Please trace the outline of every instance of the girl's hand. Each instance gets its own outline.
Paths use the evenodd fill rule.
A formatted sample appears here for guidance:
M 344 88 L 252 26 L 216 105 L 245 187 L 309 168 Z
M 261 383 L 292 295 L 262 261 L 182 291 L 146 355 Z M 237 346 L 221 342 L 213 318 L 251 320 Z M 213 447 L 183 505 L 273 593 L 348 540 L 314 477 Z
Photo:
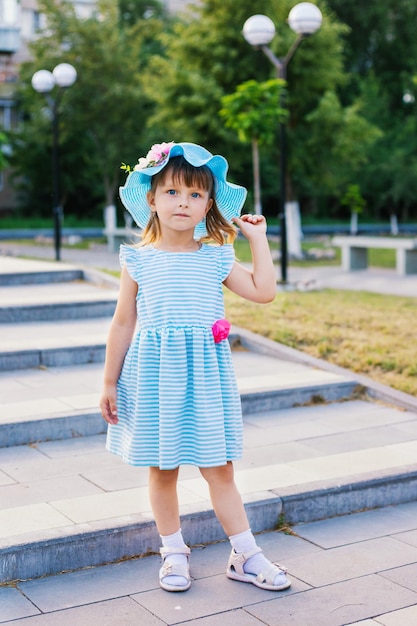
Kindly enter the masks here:
M 116 387 L 110 386 L 112 387 L 105 387 L 102 395 L 100 401 L 100 407 L 102 416 L 106 422 L 113 425 L 118 423 L 117 410 L 116 397 L 117 399 Z
M 239 218 L 235 217 L 232 221 L 237 225 L 243 235 L 249 240 L 253 237 L 261 236 L 265 235 L 267 230 L 267 226 L 265 218 L 263 215 L 245 214 Z

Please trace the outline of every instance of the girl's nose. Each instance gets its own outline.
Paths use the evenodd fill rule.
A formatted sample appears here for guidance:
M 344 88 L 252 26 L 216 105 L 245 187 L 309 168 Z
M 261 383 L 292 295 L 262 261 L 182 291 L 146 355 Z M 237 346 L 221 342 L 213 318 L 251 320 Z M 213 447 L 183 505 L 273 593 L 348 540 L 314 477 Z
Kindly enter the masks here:
M 187 196 L 181 196 L 179 199 L 179 206 L 185 207 L 183 206 L 188 206 L 188 200 Z

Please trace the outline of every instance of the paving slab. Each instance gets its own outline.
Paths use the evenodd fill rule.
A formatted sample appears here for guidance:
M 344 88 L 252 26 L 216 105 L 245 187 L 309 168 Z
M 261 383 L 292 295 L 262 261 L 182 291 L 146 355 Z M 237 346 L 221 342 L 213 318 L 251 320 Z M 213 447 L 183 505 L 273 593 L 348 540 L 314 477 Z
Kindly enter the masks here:
M 204 626 L 235 625 L 237 619 L 248 626 L 275 625 L 306 626 L 313 615 L 316 626 L 346 626 L 350 624 L 400 626 L 414 624 L 417 606 L 416 577 L 417 547 L 410 551 L 406 544 L 397 551 L 395 535 L 390 535 L 389 517 L 393 509 L 389 506 L 385 538 L 363 539 L 342 547 L 323 548 L 300 536 L 304 525 L 295 525 L 289 534 L 280 531 L 258 534 L 258 543 L 269 557 L 287 565 L 294 585 L 288 590 L 278 593 L 264 591 L 252 586 L 228 580 L 224 573 L 230 547 L 227 541 L 193 547 L 191 561 L 193 584 L 187 594 L 169 594 L 159 589 L 157 578 L 160 561 L 158 555 L 17 583 L 16 587 L 0 587 L 1 614 L 0 623 L 17 623 L 29 626 L 66 626 L 72 623 L 97 623 L 97 616 L 103 616 L 104 624 L 127 624 L 136 623 L 166 625 L 194 623 Z M 355 526 L 369 528 L 368 511 L 355 515 Z M 343 525 L 343 518 L 334 518 L 325 524 Z
M 246 349 L 233 355 L 244 409 L 245 457 L 236 464 L 236 478 L 255 532 L 304 518 L 312 523 L 298 526 L 300 536 L 266 533 L 259 540 L 268 554 L 290 566 L 293 588 L 279 595 L 224 579 L 228 545 L 221 542 L 193 551 L 193 588 L 185 595 L 163 594 L 157 585 L 158 556 L 124 561 L 124 557 L 158 551 L 158 542 L 147 497 L 147 470 L 128 467 L 104 451 L 103 423 L 97 411 L 102 372 L 102 363 L 60 367 L 4 372 L 0 379 L 0 395 L 10 398 L 0 419 L 0 441 L 10 447 L 0 449 L 0 550 L 4 580 L 23 577 L 20 565 L 28 565 L 28 577 L 123 559 L 111 565 L 17 583 L 17 587 L 0 588 L 19 593 L 0 596 L 15 612 L 6 621 L 19 619 L 21 624 L 45 626 L 96 620 L 113 624 L 116 610 L 118 623 L 170 624 L 191 622 L 207 626 L 234 624 L 308 624 L 308 617 L 324 607 L 322 626 L 360 622 L 383 623 L 377 620 L 406 611 L 417 602 L 417 590 L 406 583 L 414 576 L 417 557 L 416 503 L 401 504 L 371 517 L 374 511 L 331 520 L 346 520 L 335 526 L 311 520 L 384 502 L 405 502 L 417 497 L 417 404 L 411 399 L 374 386 L 353 374 L 301 356 L 234 328 Z M 225 538 L 211 509 L 206 486 L 195 467 L 181 469 L 179 488 L 184 532 L 191 544 L 208 543 Z M 49 325 L 39 322 L 20 324 L 21 344 L 30 344 L 34 350 L 60 348 L 69 352 L 83 336 L 103 347 L 110 317 L 95 325 L 96 320 L 63 321 Z M 69 305 L 78 293 L 88 300 L 90 289 L 71 282 L 63 290 L 57 282 L 56 299 Z M 2 287 L 5 296 L 30 303 L 30 287 Z M 11 351 L 19 349 L 19 334 L 11 324 L 0 329 Z M 32 290 L 47 308 L 52 304 L 51 287 L 41 284 Z M 351 399 L 358 385 L 390 403 L 386 405 L 366 397 Z M 114 284 L 91 288 L 94 294 L 117 292 Z M 17 430 L 30 432 L 28 441 L 7 439 Z M 42 268 L 22 281 L 41 280 Z M 322 404 L 310 404 L 313 397 Z M 346 593 L 353 601 L 346 604 Z
M 344 626 L 388 612 L 406 607 L 417 603 L 417 594 L 391 582 L 376 574 L 371 575 L 313 589 L 287 597 L 281 596 L 268 602 L 262 602 L 256 605 L 245 607 L 247 612 L 269 626 L 282 626 L 283 615 L 285 615 L 285 626 L 305 626 L 311 623 L 311 617 L 314 616 L 314 622 L 323 626 Z
M 349 515 L 334 519 L 323 520 L 299 525 L 297 531 L 300 536 L 326 549 L 342 546 L 389 535 L 401 538 L 402 534 L 415 528 L 417 516 L 417 502 L 397 505 Z

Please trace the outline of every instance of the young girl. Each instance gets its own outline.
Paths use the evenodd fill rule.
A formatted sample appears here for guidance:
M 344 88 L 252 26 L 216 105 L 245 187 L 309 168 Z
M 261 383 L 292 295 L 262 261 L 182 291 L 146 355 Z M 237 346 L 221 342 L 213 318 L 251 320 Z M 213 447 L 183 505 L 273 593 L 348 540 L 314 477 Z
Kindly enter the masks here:
M 231 543 L 232 549 L 226 573 L 229 578 L 270 590 L 282 590 L 291 586 L 283 567 L 269 561 L 258 547 L 251 531 L 242 501 L 234 481 L 233 461 L 242 457 L 242 421 L 240 401 L 227 337 L 229 325 L 224 318 L 223 285 L 244 298 L 260 303 L 273 301 L 276 291 L 276 276 L 266 236 L 266 221 L 261 215 L 239 215 L 246 197 L 246 189 L 226 181 L 228 161 L 195 144 L 171 142 L 153 146 L 145 159 L 141 158 L 120 191 L 121 200 L 138 225 L 144 229 L 141 243 L 137 246 L 121 246 L 120 254 L 122 269 L 119 299 L 110 329 L 105 362 L 104 387 L 100 404 L 103 417 L 109 424 L 106 448 L 134 466 L 149 466 L 149 489 L 151 505 L 162 544 L 162 566 L 159 573 L 160 586 L 167 591 L 186 591 L 191 585 L 189 563 L 190 551 L 182 538 L 176 487 L 179 468 L 182 464 L 196 465 L 207 482 L 214 511 Z M 249 241 L 253 259 L 253 270 L 249 271 L 235 261 L 233 246 L 224 240 L 233 241 L 236 231 L 232 221 Z

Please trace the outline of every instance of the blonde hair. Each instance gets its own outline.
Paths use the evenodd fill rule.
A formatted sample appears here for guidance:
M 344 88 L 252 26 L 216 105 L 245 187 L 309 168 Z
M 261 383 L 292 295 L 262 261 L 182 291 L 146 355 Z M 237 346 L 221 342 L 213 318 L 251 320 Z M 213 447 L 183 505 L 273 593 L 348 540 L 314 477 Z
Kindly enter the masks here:
M 220 245 L 233 242 L 237 235 L 237 231 L 235 227 L 224 219 L 217 206 L 215 198 L 214 181 L 213 175 L 211 171 L 207 166 L 195 167 L 190 164 L 183 156 L 177 156 L 172 158 L 164 168 L 152 177 L 150 193 L 154 192 L 159 184 L 163 184 L 169 172 L 172 176 L 173 183 L 182 182 L 188 187 L 198 186 L 209 192 L 209 198 L 213 200 L 212 205 L 206 216 L 206 225 L 207 235 L 200 239 L 201 242 L 209 242 L 213 241 Z M 138 245 L 142 246 L 157 243 L 161 237 L 161 229 L 158 216 L 155 212 L 151 212 L 151 216 L 146 226 L 143 231 L 141 241 Z

